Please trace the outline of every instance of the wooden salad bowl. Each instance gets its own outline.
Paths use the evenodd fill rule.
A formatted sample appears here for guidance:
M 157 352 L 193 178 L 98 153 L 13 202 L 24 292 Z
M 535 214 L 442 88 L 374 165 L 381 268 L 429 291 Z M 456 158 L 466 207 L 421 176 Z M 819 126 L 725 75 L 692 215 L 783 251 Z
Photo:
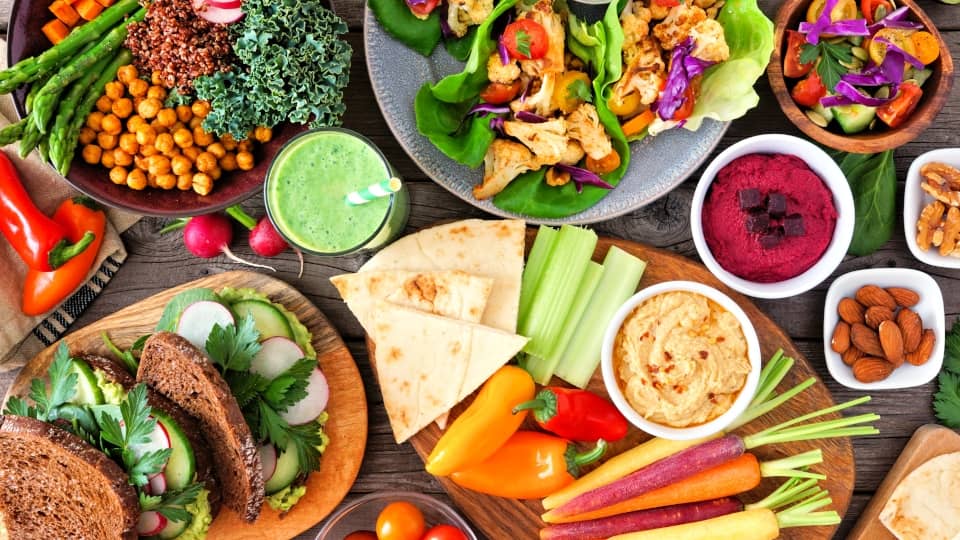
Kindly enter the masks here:
M 930 126 L 950 96 L 953 80 L 954 68 L 949 49 L 930 17 L 912 0 L 899 0 L 899 5 L 907 6 L 912 14 L 911 19 L 918 22 L 937 38 L 940 48 L 940 57 L 929 66 L 934 72 L 924 86 L 924 92 L 917 109 L 899 128 L 865 132 L 849 135 L 829 130 L 813 123 L 793 100 L 783 73 L 783 60 L 786 47 L 788 29 L 796 29 L 804 16 L 812 0 L 785 0 L 777 14 L 774 41 L 775 47 L 767 72 L 770 85 L 784 113 L 788 119 L 809 137 L 822 144 L 842 151 L 860 153 L 874 153 L 896 148 L 912 141 Z

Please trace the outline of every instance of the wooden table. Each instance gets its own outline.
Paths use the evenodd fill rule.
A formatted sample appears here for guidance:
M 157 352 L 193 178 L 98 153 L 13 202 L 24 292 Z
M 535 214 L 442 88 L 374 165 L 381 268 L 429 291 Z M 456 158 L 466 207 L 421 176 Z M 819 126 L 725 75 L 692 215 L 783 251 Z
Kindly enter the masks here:
M 327 279 L 336 274 L 358 270 L 365 257 L 320 258 L 308 257 L 303 277 L 298 279 L 296 258 L 288 252 L 272 262 L 279 269 L 277 276 L 299 289 L 327 314 L 347 341 L 364 377 L 369 404 L 370 423 L 368 445 L 363 467 L 347 501 L 367 493 L 383 490 L 413 490 L 445 497 L 438 483 L 424 472 L 422 464 L 409 444 L 395 445 L 368 359 L 361 328 Z M 374 99 L 365 67 L 362 32 L 362 0 L 335 0 L 335 8 L 350 24 L 349 40 L 354 49 L 351 82 L 346 94 L 347 111 L 345 126 L 367 135 L 380 147 L 410 186 L 412 207 L 408 231 L 415 231 L 436 221 L 486 216 L 426 178 L 399 146 L 389 130 Z M 80 328 L 118 309 L 164 289 L 210 274 L 240 268 L 222 258 L 201 261 L 186 252 L 178 235 L 158 235 L 164 221 L 150 218 L 141 221 L 122 235 L 130 257 L 103 292 L 73 327 Z M 789 333 L 799 348 L 814 365 L 838 402 L 863 395 L 834 383 L 824 365 L 821 318 L 826 290 L 834 277 L 855 270 L 874 267 L 912 267 L 930 273 L 942 287 L 949 324 L 960 310 L 960 272 L 924 266 L 914 259 L 906 246 L 903 229 L 898 223 L 892 240 L 872 256 L 846 259 L 834 276 L 812 291 L 790 299 L 770 301 L 757 300 L 758 305 Z M 931 405 L 934 383 L 917 388 L 874 393 L 870 407 L 883 417 L 877 424 L 882 434 L 855 439 L 856 475 L 855 493 L 837 537 L 844 537 L 917 426 L 935 421 Z M 689 257 L 697 258 L 688 223 L 690 200 L 700 171 L 676 190 L 642 210 L 594 226 L 598 233 L 660 246 Z M 898 210 L 902 208 L 902 181 L 913 157 L 932 149 L 960 146 L 960 91 L 957 87 L 935 124 L 916 141 L 896 151 L 897 172 L 901 182 Z M 733 123 L 717 151 L 741 139 L 760 133 L 782 132 L 802 136 L 783 116 L 764 76 L 757 84 L 762 103 L 744 118 Z M 919 0 L 947 40 L 955 58 L 960 58 L 960 7 Z M 255 197 L 243 205 L 256 217 L 264 213 L 262 199 Z M 772 0 L 760 0 L 763 9 L 772 20 L 780 2 Z M 9 0 L 0 0 L 1 26 L 6 27 Z M 14 377 L 14 373 L 0 374 L 0 396 Z M 233 246 L 238 255 L 254 257 L 241 240 Z M 301 538 L 312 538 L 316 529 Z

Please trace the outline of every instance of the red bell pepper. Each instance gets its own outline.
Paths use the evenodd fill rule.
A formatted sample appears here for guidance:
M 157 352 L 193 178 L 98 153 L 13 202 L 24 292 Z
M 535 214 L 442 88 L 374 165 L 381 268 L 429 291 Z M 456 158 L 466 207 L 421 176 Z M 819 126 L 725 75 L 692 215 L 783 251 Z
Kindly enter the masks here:
M 4 153 L 0 151 L 0 231 L 6 237 L 23 261 L 32 269 L 44 272 L 48 272 L 57 268 L 86 249 L 94 240 L 95 234 L 89 230 L 75 243 L 70 243 L 64 228 L 52 219 L 46 216 L 35 206 L 22 184 L 14 165 Z
M 814 62 L 803 64 L 800 60 L 804 44 L 806 43 L 806 36 L 795 30 L 787 30 L 788 37 L 787 48 L 784 54 L 783 69 L 783 76 L 790 78 L 801 78 L 811 71 L 814 66 Z
M 891 128 L 897 128 L 911 115 L 916 108 L 923 94 L 922 89 L 916 83 L 907 81 L 901 84 L 895 98 L 888 102 L 877 110 L 877 116 Z
M 565 438 L 577 441 L 594 441 L 601 439 L 610 442 L 616 441 L 627 435 L 628 423 L 613 404 L 597 395 L 585 390 L 556 387 L 546 387 L 539 392 L 534 399 L 517 405 L 513 410 L 515 414 L 523 410 L 532 410 L 535 421 L 541 428 Z
M 827 91 L 816 71 L 812 71 L 806 78 L 798 82 L 791 91 L 791 95 L 795 102 L 800 105 L 808 108 L 813 107 L 826 95 Z

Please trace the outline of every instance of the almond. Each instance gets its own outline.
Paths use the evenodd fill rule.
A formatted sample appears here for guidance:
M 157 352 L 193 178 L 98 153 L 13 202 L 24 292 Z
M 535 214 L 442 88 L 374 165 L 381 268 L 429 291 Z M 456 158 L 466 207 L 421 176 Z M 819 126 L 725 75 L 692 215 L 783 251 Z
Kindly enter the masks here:
M 889 287 L 885 289 L 894 299 L 897 305 L 908 308 L 913 306 L 920 302 L 920 295 L 911 289 L 900 287 Z
M 902 333 L 894 320 L 886 320 L 879 324 L 878 332 L 880 343 L 887 361 L 898 367 L 904 363 L 904 345 Z
M 850 348 L 850 325 L 843 321 L 839 321 L 834 331 L 831 341 L 831 347 L 833 351 L 841 354 Z
M 852 345 L 867 355 L 879 357 L 884 357 L 884 353 L 879 340 L 878 334 L 863 324 L 856 323 L 851 326 L 851 341 Z
M 906 353 L 912 353 L 917 349 L 920 343 L 923 331 L 921 318 L 912 310 L 905 308 L 898 313 L 896 320 L 899 327 L 903 335 L 904 349 Z
M 895 369 L 894 365 L 881 358 L 873 357 L 862 357 L 854 363 L 852 367 L 852 371 L 855 378 L 859 381 L 865 383 L 871 383 L 880 381 L 887 378 Z
M 927 362 L 932 354 L 935 343 L 935 336 L 933 330 L 929 329 L 923 330 L 923 334 L 919 346 L 915 351 L 906 355 L 906 360 L 913 365 L 921 365 Z
M 849 324 L 860 323 L 864 323 L 864 316 L 865 308 L 858 302 L 851 298 L 842 298 L 838 305 L 838 313 L 841 319 Z
M 875 285 L 867 285 L 860 288 L 856 293 L 856 300 L 866 307 L 879 306 L 884 306 L 892 310 L 896 309 L 897 304 L 893 297 L 885 290 Z
M 864 316 L 866 325 L 876 330 L 883 321 L 894 320 L 894 314 L 892 310 L 884 306 L 873 306 L 866 309 Z
M 851 346 L 842 354 L 842 360 L 846 365 L 851 366 L 858 360 L 864 357 L 864 353 L 855 347 Z

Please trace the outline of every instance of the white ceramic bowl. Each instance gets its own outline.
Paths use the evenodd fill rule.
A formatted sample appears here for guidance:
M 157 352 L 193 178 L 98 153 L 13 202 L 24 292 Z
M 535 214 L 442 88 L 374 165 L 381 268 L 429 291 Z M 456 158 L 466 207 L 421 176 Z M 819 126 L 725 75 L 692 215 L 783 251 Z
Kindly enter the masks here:
M 719 154 L 707 167 L 696 188 L 691 206 L 691 224 L 692 234 L 699 256 L 710 271 L 729 287 L 747 295 L 760 298 L 784 298 L 794 296 L 811 289 L 826 279 L 841 263 L 852 239 L 855 214 L 853 196 L 844 174 L 830 156 L 811 142 L 792 136 L 780 134 L 766 134 L 748 138 L 731 146 Z M 822 180 L 832 193 L 838 216 L 833 237 L 821 259 L 806 271 L 790 279 L 773 283 L 759 283 L 744 279 L 724 269 L 710 251 L 703 234 L 702 208 L 710 187 L 718 172 L 732 161 L 744 155 L 757 154 L 784 154 L 793 155 L 803 160 Z
M 635 294 L 620 307 L 609 324 L 605 333 L 601 354 L 601 366 L 604 383 L 610 398 L 621 413 L 637 428 L 651 435 L 672 440 L 687 440 L 699 438 L 720 432 L 729 425 L 745 410 L 755 394 L 761 369 L 761 353 L 757 334 L 750 320 L 736 302 L 718 290 L 702 284 L 688 281 L 669 281 L 648 287 Z M 635 308 L 647 300 L 660 294 L 677 291 L 691 292 L 705 296 L 718 304 L 737 318 L 747 342 L 751 370 L 743 387 L 730 409 L 715 419 L 700 425 L 682 428 L 666 426 L 645 419 L 628 403 L 620 387 L 613 365 L 613 345 L 622 324 Z
M 828 369 L 832 377 L 839 383 L 847 387 L 860 390 L 878 390 L 908 388 L 924 384 L 936 377 L 942 367 L 945 341 L 945 313 L 942 292 L 936 281 L 925 273 L 913 269 L 893 268 L 878 268 L 850 272 L 836 279 L 828 290 L 824 311 L 824 352 Z M 834 329 L 839 319 L 836 306 L 843 297 L 853 297 L 860 287 L 869 284 L 885 287 L 897 286 L 909 288 L 917 292 L 921 298 L 920 302 L 912 308 L 920 317 L 924 328 L 933 329 L 935 336 L 935 347 L 928 361 L 919 367 L 906 363 L 899 367 L 886 379 L 873 383 L 863 383 L 855 379 L 849 366 L 843 363 L 840 355 L 832 350 L 830 343 Z
M 927 163 L 940 161 L 960 169 L 960 148 L 947 148 L 927 152 L 915 158 L 909 169 L 905 183 L 903 216 L 904 220 L 904 230 L 908 247 L 916 259 L 928 265 L 947 268 L 960 268 L 960 258 L 940 255 L 937 248 L 933 247 L 928 251 L 922 251 L 917 244 L 916 239 L 917 230 L 916 225 L 923 207 L 935 199 L 921 190 L 920 168 Z

